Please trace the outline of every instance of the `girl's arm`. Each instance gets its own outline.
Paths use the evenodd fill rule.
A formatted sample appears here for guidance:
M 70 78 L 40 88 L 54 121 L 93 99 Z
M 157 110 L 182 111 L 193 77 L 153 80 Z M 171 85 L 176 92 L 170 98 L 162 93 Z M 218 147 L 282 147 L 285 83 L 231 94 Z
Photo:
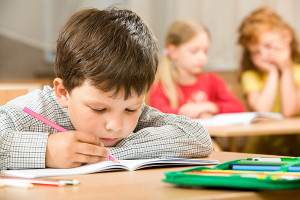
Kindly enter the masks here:
M 235 96 L 228 88 L 225 81 L 220 77 L 214 74 L 211 74 L 211 78 L 213 83 L 213 86 L 211 90 L 213 90 L 211 97 L 212 102 L 215 103 L 218 108 L 218 113 L 227 113 L 240 112 L 244 112 L 245 110 L 244 106 Z
M 281 98 L 280 96 L 281 102 L 281 107 L 283 116 L 287 117 L 291 117 L 296 115 L 300 113 L 300 90 L 296 85 L 293 74 L 293 69 L 292 67 L 288 67 L 281 70 L 281 79 L 280 92 Z
M 270 112 L 272 109 L 274 105 L 277 93 L 277 90 L 279 82 L 279 71 L 275 69 L 269 71 L 266 80 L 265 85 L 264 85 L 262 90 L 260 91 L 251 91 L 247 93 L 247 101 L 250 107 L 253 111 L 264 112 Z
M 154 107 L 162 112 L 167 113 L 178 114 L 187 116 L 191 118 L 198 118 L 200 114 L 207 113 L 211 113 L 213 114 L 219 111 L 217 107 L 214 103 L 210 102 L 206 102 L 196 103 L 190 102 L 185 104 L 180 107 L 176 108 L 172 108 L 170 105 L 169 100 L 162 87 L 160 84 L 154 84 L 156 85 L 152 85 L 150 93 L 150 106 Z
M 219 112 L 219 110 L 218 105 L 213 102 L 209 101 L 205 101 L 203 102 L 189 102 L 181 106 L 179 110 L 178 114 L 190 117 L 191 118 L 202 118 L 202 116 L 211 116 L 211 117 L 215 114 Z
M 281 106 L 281 110 L 282 114 L 286 117 L 290 117 L 300 113 L 300 91 L 297 87 L 294 76 L 294 73 L 298 73 L 297 72 L 293 67 L 293 62 L 292 60 L 290 43 L 288 42 L 284 42 L 282 43 L 275 43 L 274 45 L 274 49 L 271 55 L 273 61 L 281 72 L 280 94 Z

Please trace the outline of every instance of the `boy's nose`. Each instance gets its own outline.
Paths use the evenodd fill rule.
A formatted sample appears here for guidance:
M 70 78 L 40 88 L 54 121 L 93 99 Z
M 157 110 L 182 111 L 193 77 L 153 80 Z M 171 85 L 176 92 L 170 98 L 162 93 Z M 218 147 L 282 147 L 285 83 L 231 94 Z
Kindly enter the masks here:
M 114 115 L 106 119 L 106 127 L 105 127 L 108 132 L 117 132 L 121 130 L 122 128 L 122 120 L 120 115 Z

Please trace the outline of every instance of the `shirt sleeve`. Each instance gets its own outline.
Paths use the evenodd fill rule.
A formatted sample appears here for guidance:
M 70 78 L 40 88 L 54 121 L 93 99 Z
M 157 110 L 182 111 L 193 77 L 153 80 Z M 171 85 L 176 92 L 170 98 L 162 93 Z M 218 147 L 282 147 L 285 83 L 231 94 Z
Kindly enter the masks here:
M 244 105 L 242 104 L 228 88 L 225 81 L 217 75 L 211 74 L 211 75 L 213 82 L 215 95 L 214 103 L 216 103 L 219 109 L 219 113 L 225 113 L 244 112 L 245 110 Z
M 43 90 L 36 90 L 25 95 L 17 98 L 0 107 L 0 169 L 14 169 L 37 168 L 45 168 L 45 160 L 47 143 L 49 134 L 57 133 L 57 131 L 51 127 L 29 115 L 23 111 L 24 105 L 52 121 L 63 126 L 70 130 L 74 130 L 68 117 L 67 111 L 60 107 L 55 96 L 53 89 L 46 85 Z
M 167 113 L 178 114 L 179 110 L 179 108 L 172 108 L 170 105 L 170 103 L 168 97 L 164 91 L 163 86 L 159 83 L 154 83 L 151 88 L 150 93 L 150 106 L 151 106 L 159 110 L 164 113 Z
M 264 82 L 263 78 L 256 72 L 251 70 L 247 71 L 246 71 L 243 73 L 241 78 L 242 84 L 243 89 L 246 94 L 252 91 L 259 91 L 263 88 Z
M 0 111 L 0 166 L 1 170 L 4 169 L 13 169 L 36 168 L 45 168 L 45 157 L 47 141 L 48 137 L 48 133 L 35 132 L 25 131 L 21 130 L 19 125 L 17 121 L 23 121 L 22 115 L 16 110 L 12 108 L 6 107 L 2 107 Z
M 184 116 L 180 116 L 172 114 L 164 114 L 157 110 L 148 106 L 144 105 L 139 121 L 135 130 L 130 136 L 124 139 L 117 144 L 116 147 L 110 147 L 110 153 L 118 159 L 140 159 L 163 158 L 170 158 L 179 157 L 183 158 L 196 157 L 205 157 L 212 153 L 212 144 L 210 136 L 206 129 L 200 124 Z

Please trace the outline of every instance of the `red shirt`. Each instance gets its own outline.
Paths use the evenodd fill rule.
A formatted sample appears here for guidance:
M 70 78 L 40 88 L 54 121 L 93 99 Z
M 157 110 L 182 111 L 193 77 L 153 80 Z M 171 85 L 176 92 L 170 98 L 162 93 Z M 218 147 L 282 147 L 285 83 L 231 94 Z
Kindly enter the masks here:
M 201 73 L 198 77 L 197 81 L 191 85 L 179 85 L 179 90 L 178 99 L 179 107 L 174 109 L 170 105 L 169 100 L 160 82 L 153 84 L 150 91 L 150 106 L 156 108 L 165 113 L 170 113 L 177 114 L 181 106 L 191 100 L 192 95 L 200 91 L 204 92 L 207 96 L 207 100 L 212 102 L 216 104 L 219 109 L 219 113 L 223 113 L 244 112 L 245 110 L 243 105 L 228 89 L 225 81 L 218 76 L 214 73 L 210 72 L 211 73 Z

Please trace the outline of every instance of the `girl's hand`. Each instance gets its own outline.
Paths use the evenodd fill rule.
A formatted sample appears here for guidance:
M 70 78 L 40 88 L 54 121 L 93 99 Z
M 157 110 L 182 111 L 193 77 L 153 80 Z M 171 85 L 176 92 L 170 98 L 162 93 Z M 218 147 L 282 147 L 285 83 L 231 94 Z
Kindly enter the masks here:
M 262 71 L 266 73 L 270 73 L 270 72 L 275 70 L 277 71 L 279 70 L 276 63 L 274 62 L 267 61 L 260 58 L 253 57 L 255 58 L 252 58 L 253 63 Z
M 108 160 L 109 154 L 109 150 L 105 148 L 103 144 L 100 139 L 95 136 L 91 134 L 77 131 L 69 131 L 67 132 L 61 132 L 49 135 L 47 144 L 46 153 L 46 167 L 57 168 L 71 168 L 80 166 L 84 164 L 90 163 L 94 163 Z
M 292 67 L 291 49 L 289 44 L 283 43 L 274 43 L 272 47 L 272 50 L 270 54 L 270 58 L 280 71 L 283 71 L 284 69 Z
M 190 103 L 187 103 L 182 106 L 181 107 L 178 113 L 179 115 L 183 115 L 189 117 L 193 119 L 198 117 L 201 114 L 201 110 L 200 112 L 198 104 L 193 102 L 188 102 Z
M 189 102 L 193 102 L 196 103 L 208 101 L 208 97 L 207 97 L 206 93 L 200 90 L 195 92 L 191 95 Z
M 203 114 L 211 113 L 212 115 L 218 112 L 218 107 L 214 103 L 207 101 L 205 102 L 200 102 L 196 103 L 192 102 L 187 103 L 182 106 L 181 107 L 178 114 L 187 116 L 191 118 L 198 118 Z
M 207 113 L 209 112 L 200 114 L 197 118 L 212 118 L 214 115 L 211 113 Z

